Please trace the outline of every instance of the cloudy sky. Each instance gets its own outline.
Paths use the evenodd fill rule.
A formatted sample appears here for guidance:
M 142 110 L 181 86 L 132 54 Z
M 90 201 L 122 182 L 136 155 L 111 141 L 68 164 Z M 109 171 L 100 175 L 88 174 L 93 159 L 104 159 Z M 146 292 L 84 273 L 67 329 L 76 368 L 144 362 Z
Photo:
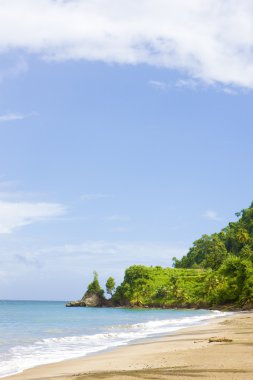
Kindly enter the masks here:
M 110 274 L 120 283 L 126 267 L 134 263 L 170 266 L 174 255 L 179 257 L 186 253 L 192 242 L 203 234 L 217 231 L 234 218 L 234 213 L 249 205 L 253 199 L 252 159 L 253 67 L 253 2 L 246 0 L 176 0 L 0 0 L 0 299 L 59 299 L 66 300 L 80 298 L 92 276 L 93 270 L 97 270 L 103 284 Z

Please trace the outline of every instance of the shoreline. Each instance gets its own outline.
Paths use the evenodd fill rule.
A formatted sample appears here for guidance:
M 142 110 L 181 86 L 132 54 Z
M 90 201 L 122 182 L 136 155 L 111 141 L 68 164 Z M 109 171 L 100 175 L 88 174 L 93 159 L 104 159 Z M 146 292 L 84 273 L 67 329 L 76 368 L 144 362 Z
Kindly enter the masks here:
M 108 380 L 146 378 L 164 379 L 168 378 L 173 379 L 192 379 L 198 377 L 202 379 L 208 378 L 227 379 L 253 379 L 253 312 L 241 312 L 230 316 L 218 317 L 201 325 L 197 325 L 178 330 L 171 334 L 157 338 L 149 338 L 141 342 L 134 342 L 126 346 L 121 346 L 109 351 L 105 351 L 83 357 L 35 367 L 18 374 L 5 377 L 2 379 L 17 380 L 44 380 L 48 379 L 67 380 L 104 379 Z M 225 338 L 232 341 L 209 343 L 209 338 Z

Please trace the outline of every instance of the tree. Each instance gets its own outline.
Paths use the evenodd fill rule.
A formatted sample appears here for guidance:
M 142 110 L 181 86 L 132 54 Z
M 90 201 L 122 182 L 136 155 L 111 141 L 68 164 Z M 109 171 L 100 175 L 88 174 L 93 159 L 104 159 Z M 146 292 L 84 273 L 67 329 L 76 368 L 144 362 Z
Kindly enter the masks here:
M 247 243 L 250 237 L 248 232 L 247 230 L 243 228 L 239 228 L 236 233 L 236 237 L 238 241 L 242 244 L 243 244 Z
M 227 251 L 225 245 L 218 234 L 212 234 L 211 236 L 204 235 L 199 239 L 194 242 L 187 255 L 183 256 L 181 260 L 174 259 L 174 268 L 208 268 L 217 269 L 222 263 L 227 256 Z
M 252 247 L 247 244 L 246 243 L 242 249 L 241 248 L 240 254 L 240 258 L 243 259 L 250 260 L 253 264 L 253 251 Z
M 116 287 L 114 278 L 110 277 L 109 277 L 106 283 L 106 290 L 108 295 L 109 293 L 112 297 L 112 294 L 115 289 L 115 287 Z
M 93 273 L 94 277 L 93 276 L 93 281 L 88 285 L 86 295 L 91 294 L 98 294 L 102 296 L 104 292 L 100 286 L 98 279 L 98 274 L 95 270 Z

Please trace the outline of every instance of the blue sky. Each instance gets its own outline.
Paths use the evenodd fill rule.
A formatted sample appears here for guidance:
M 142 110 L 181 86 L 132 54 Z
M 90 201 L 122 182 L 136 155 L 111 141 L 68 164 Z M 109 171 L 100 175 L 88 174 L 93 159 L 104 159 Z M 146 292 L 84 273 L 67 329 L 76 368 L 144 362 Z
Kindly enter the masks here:
M 210 14 L 211 2 L 190 1 L 168 2 L 159 0 L 161 11 L 155 1 L 134 3 L 124 0 L 121 9 L 114 0 L 107 0 L 106 6 L 99 6 L 98 2 L 31 0 L 0 1 L 0 201 L 0 299 L 79 299 L 92 277 L 92 270 L 98 270 L 102 285 L 111 274 L 120 283 L 126 266 L 136 263 L 151 265 L 171 265 L 173 255 L 179 257 L 186 253 L 192 242 L 203 234 L 217 231 L 235 218 L 234 213 L 249 205 L 253 199 L 252 158 L 252 103 L 253 71 L 251 27 L 253 16 L 253 6 L 246 0 L 239 5 L 230 0 Z M 141 22 L 136 16 L 142 12 Z M 235 39 L 235 25 L 239 30 Z

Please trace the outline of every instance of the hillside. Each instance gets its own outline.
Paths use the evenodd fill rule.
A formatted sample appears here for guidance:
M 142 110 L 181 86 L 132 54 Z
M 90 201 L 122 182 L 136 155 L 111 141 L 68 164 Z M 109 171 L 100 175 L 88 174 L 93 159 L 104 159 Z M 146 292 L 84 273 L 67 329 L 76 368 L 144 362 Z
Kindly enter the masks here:
M 126 270 L 124 280 L 111 299 L 117 305 L 152 307 L 229 307 L 250 308 L 253 303 L 253 202 L 249 207 L 236 214 L 238 221 L 230 223 L 218 233 L 210 235 L 204 235 L 199 239 L 195 241 L 186 256 L 181 259 L 174 258 L 174 268 L 149 267 L 134 265 Z

